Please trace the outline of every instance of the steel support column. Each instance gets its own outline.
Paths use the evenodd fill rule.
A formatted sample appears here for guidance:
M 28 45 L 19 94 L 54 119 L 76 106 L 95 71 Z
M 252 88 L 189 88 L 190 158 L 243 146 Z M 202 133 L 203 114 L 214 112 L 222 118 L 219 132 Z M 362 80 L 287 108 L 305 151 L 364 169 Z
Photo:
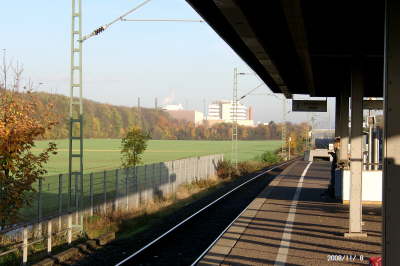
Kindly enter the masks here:
M 340 128 L 340 107 L 341 103 L 340 102 L 341 98 L 337 96 L 335 99 L 335 137 L 340 137 L 341 133 Z
M 400 126 L 399 120 L 400 112 L 400 106 L 399 102 L 400 96 L 400 2 L 397 0 L 386 0 L 385 32 L 384 79 L 384 137 L 383 141 L 384 149 L 383 186 L 383 255 L 384 265 L 398 265 L 400 245 L 400 231 L 398 227 L 400 223 L 400 213 L 398 210 L 398 205 L 400 201 L 400 194 L 398 190 L 400 187 Z
M 363 136 L 362 132 L 363 114 L 363 94 L 364 84 L 363 63 L 362 59 L 354 59 L 352 64 L 351 83 L 351 159 L 350 170 L 351 174 L 350 189 L 350 206 L 349 229 L 349 233 L 346 234 L 347 237 L 355 237 L 366 236 L 362 232 L 362 170 L 363 166 L 362 161 L 363 157 L 362 156 Z
M 374 161 L 375 165 L 374 166 L 374 170 L 378 170 L 381 169 L 380 164 L 379 166 L 380 160 L 380 145 L 379 136 L 379 132 L 378 128 L 375 128 L 374 141 Z
M 373 123 L 369 123 L 368 126 L 369 126 L 368 141 L 368 165 L 367 169 L 369 170 L 373 170 L 373 165 L 372 167 L 373 159 L 373 151 L 374 147 L 373 142 L 374 138 L 373 137 L 373 131 L 374 125 Z M 369 117 L 368 119 L 370 119 Z M 369 122 L 371 122 L 370 120 Z
M 347 162 L 348 160 L 348 153 L 349 133 L 349 129 L 348 125 L 349 123 L 349 92 L 347 91 L 342 91 L 340 97 L 341 98 L 340 103 L 340 150 L 339 161 L 343 162 Z

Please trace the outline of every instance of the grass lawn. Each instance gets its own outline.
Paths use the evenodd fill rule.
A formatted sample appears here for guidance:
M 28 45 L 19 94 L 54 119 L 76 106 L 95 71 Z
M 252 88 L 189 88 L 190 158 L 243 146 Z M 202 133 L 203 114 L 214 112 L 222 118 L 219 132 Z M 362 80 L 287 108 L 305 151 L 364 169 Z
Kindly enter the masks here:
M 85 174 L 82 182 L 83 188 L 82 200 L 84 206 L 89 206 L 90 200 L 90 179 L 88 174 L 93 172 L 93 184 L 94 206 L 103 202 L 105 198 L 110 199 L 114 197 L 116 188 L 116 176 L 114 171 L 108 171 L 105 176 L 103 170 L 110 170 L 120 168 L 120 139 L 86 139 L 84 142 L 84 170 Z M 28 221 L 34 219 L 39 215 L 37 209 L 41 206 L 43 216 L 52 215 L 56 214 L 60 206 L 63 211 L 67 210 L 68 198 L 68 186 L 67 175 L 62 175 L 61 198 L 59 198 L 59 179 L 58 174 L 63 174 L 68 172 L 68 140 L 57 140 L 58 154 L 52 157 L 47 166 L 49 172 L 47 177 L 43 180 L 41 193 L 42 205 L 39 205 L 38 195 L 34 198 L 32 206 L 21 209 L 21 219 Z M 158 162 L 162 162 L 192 157 L 214 154 L 224 154 L 225 159 L 230 159 L 231 153 L 231 141 L 195 141 L 151 140 L 147 149 L 144 155 L 144 163 L 149 164 Z M 238 150 L 238 154 L 239 160 L 247 160 L 251 159 L 267 150 L 277 150 L 280 146 L 281 141 L 239 141 Z M 80 182 L 73 177 L 71 181 L 72 205 L 75 201 L 75 190 L 79 190 Z M 148 180 L 144 177 L 143 168 L 138 173 L 139 182 L 149 185 Z M 38 152 L 45 147 L 48 141 L 41 141 L 36 143 L 35 150 Z M 124 188 L 123 181 L 124 173 L 120 172 L 119 185 Z M 161 171 L 162 166 L 155 166 L 160 168 L 152 168 L 156 175 Z M 39 183 L 37 182 L 34 186 L 39 191 Z
M 150 140 L 148 148 L 144 154 L 144 163 L 146 164 L 174 160 L 183 158 L 213 154 L 224 154 L 226 159 L 230 159 L 231 153 L 231 141 L 203 141 L 169 140 Z M 84 172 L 87 173 L 120 168 L 120 139 L 84 139 Z M 238 148 L 239 152 L 238 154 L 239 160 L 249 160 L 267 150 L 274 150 L 279 148 L 282 142 L 273 140 L 274 141 L 239 141 Z M 47 166 L 48 171 L 48 175 L 53 175 L 68 172 L 68 140 L 57 140 L 58 153 L 56 156 L 52 156 Z M 48 141 L 37 141 L 35 151 L 40 151 L 45 147 Z M 78 165 L 78 160 L 75 164 Z

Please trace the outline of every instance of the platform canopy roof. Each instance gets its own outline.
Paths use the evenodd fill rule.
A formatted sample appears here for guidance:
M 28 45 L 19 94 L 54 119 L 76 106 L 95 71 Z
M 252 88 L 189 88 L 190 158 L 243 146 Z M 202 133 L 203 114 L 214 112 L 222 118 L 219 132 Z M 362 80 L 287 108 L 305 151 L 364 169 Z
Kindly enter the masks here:
M 379 0 L 363 1 L 332 0 L 186 0 L 232 48 L 263 80 L 274 93 L 284 93 L 289 99 L 294 94 L 308 94 L 312 96 L 327 97 L 337 96 L 341 90 L 349 90 L 351 85 L 351 61 L 360 59 L 364 62 L 365 80 L 365 97 L 382 97 L 383 75 L 384 19 L 384 1 Z

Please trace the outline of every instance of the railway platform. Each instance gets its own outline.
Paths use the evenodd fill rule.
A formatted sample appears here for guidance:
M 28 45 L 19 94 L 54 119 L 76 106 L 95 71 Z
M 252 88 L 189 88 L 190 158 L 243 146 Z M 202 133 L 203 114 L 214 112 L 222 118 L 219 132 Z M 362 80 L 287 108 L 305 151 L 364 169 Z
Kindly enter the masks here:
M 348 207 L 328 197 L 324 193 L 328 187 L 330 175 L 330 164 L 326 162 L 313 162 L 297 161 L 286 169 L 259 194 L 213 246 L 209 250 L 197 265 L 327 265 L 368 264 L 371 257 L 381 256 L 382 221 L 381 212 L 381 206 L 363 206 L 363 229 L 367 236 L 358 238 L 345 238 L 349 225 L 349 212 Z

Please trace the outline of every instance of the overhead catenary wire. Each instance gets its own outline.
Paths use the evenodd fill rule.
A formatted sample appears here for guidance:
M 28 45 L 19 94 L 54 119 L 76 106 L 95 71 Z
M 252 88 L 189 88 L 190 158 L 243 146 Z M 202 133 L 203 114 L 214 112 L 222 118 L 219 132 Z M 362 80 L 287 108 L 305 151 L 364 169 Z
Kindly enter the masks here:
M 276 99 L 281 100 L 282 100 L 283 113 L 282 122 L 282 134 L 281 139 L 282 137 L 282 143 L 281 152 L 284 157 L 286 157 L 286 155 L 284 155 L 286 151 L 285 146 L 287 146 L 286 131 L 286 117 L 287 113 L 289 113 L 286 109 L 286 101 L 285 96 L 281 99 L 275 94 L 271 92 L 268 92 L 266 95 L 275 97 Z M 258 78 L 262 83 L 239 98 L 239 101 L 251 94 L 254 91 L 260 87 L 265 84 L 259 77 L 260 76 L 257 76 Z
M 152 0 L 145 0 L 145 1 L 135 7 L 112 21 L 96 29 L 91 33 L 87 35 L 86 35 L 80 40 L 78 41 L 83 42 L 92 37 L 98 35 L 104 31 L 112 25 L 119 21 L 128 22 L 190 22 L 201 23 L 205 22 L 204 20 L 194 19 L 126 19 L 125 17 L 129 15 L 142 7 L 151 1 Z
M 265 84 L 263 83 L 260 84 L 254 88 L 252 89 L 248 92 L 239 98 L 239 100 L 241 100 L 251 94 L 252 92 L 261 87 Z
M 281 100 L 276 94 L 271 91 L 268 91 L 267 94 L 268 96 L 272 96 L 280 100 Z M 263 80 L 261 79 L 259 75 L 257 75 L 258 74 L 254 72 L 254 76 L 255 74 L 258 80 L 264 84 L 265 84 Z M 267 87 L 268 89 L 268 86 Z
M 201 23 L 205 22 L 204 20 L 186 19 L 121 19 L 121 21 L 130 22 L 194 22 Z
M 130 10 L 112 21 L 96 29 L 91 33 L 87 35 L 86 35 L 79 41 L 82 42 L 83 42 L 90 38 L 99 34 L 104 31 L 109 27 L 119 21 L 123 21 L 124 17 L 125 17 L 139 9 L 151 1 L 152 0 L 145 0 L 140 4 Z

